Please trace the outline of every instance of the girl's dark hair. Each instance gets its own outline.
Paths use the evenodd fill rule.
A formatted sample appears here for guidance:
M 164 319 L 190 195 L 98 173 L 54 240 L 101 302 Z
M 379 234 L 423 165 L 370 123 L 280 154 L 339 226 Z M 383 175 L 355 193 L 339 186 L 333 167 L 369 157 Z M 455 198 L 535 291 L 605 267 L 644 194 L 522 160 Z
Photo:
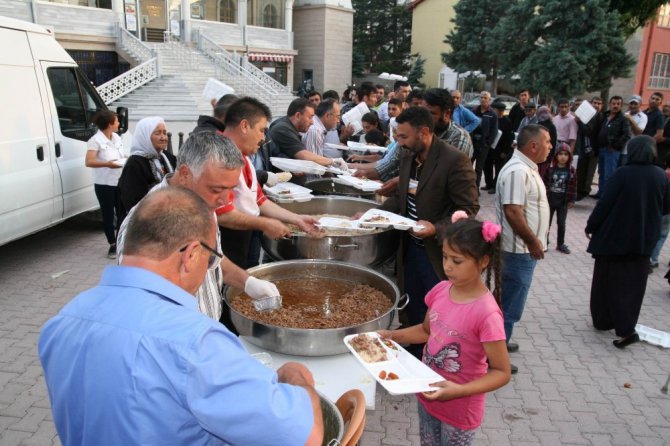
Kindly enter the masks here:
M 492 292 L 498 304 L 500 305 L 501 284 L 501 238 L 500 234 L 493 242 L 488 242 L 484 239 L 482 231 L 483 226 L 483 222 L 472 218 L 465 218 L 450 224 L 441 224 L 439 229 L 440 239 L 441 243 L 446 243 L 452 248 L 457 250 L 466 256 L 479 261 L 485 256 L 489 256 L 489 264 L 486 270 L 486 285 Z M 494 287 L 491 287 L 491 281 L 493 277 Z
M 115 112 L 108 110 L 101 110 L 94 115 L 92 119 L 97 128 L 101 130 L 105 130 L 109 126 L 114 123 L 115 119 L 117 118 L 117 114 Z
M 367 144 L 372 144 L 383 147 L 386 146 L 387 138 L 381 130 L 377 129 L 373 129 L 365 134 L 365 140 Z

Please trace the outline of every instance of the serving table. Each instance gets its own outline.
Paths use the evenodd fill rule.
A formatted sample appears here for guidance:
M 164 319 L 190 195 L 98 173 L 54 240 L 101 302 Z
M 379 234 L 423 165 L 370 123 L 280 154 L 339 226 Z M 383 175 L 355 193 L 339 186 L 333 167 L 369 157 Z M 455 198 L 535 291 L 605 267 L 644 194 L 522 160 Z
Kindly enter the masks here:
M 359 362 L 349 353 L 327 356 L 292 356 L 265 350 L 247 341 L 245 336 L 240 336 L 239 339 L 250 354 L 265 352 L 272 356 L 272 368 L 276 370 L 282 365 L 288 362 L 301 362 L 310 370 L 314 377 L 316 389 L 328 398 L 331 402 L 336 402 L 339 397 L 347 391 L 355 388 L 361 390 L 365 397 L 367 409 L 375 409 L 376 382 Z

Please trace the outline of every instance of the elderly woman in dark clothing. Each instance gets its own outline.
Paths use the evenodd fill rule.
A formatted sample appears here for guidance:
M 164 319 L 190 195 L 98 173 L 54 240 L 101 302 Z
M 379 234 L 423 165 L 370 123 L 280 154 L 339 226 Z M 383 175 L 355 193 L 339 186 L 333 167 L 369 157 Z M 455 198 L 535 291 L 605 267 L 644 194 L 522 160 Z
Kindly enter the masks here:
M 628 144 L 629 163 L 616 170 L 588 220 L 585 231 L 590 240 L 587 250 L 595 259 L 592 282 L 590 308 L 594 327 L 599 330 L 614 330 L 619 339 L 614 341 L 615 347 L 622 348 L 640 340 L 635 330 L 646 288 L 650 254 L 660 234 L 662 216 L 670 211 L 669 181 L 662 169 L 653 164 L 656 154 L 656 144 L 651 137 L 642 135 L 630 140 Z
M 141 119 L 136 126 L 128 160 L 124 167 L 118 184 L 122 208 L 122 214 L 117 223 L 119 227 L 127 214 L 148 192 L 155 184 L 160 183 L 167 174 L 173 173 L 176 165 L 176 158 L 166 151 L 168 144 L 167 132 L 164 120 L 155 116 Z

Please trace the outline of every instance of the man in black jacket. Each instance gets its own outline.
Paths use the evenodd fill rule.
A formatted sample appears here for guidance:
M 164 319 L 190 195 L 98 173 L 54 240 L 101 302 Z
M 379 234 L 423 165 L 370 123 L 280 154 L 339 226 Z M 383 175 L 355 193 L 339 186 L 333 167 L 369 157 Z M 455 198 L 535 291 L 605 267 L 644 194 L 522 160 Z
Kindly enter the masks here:
M 596 111 L 596 113 L 588 123 L 583 123 L 576 116 L 575 118 L 578 125 L 578 133 L 576 145 L 576 151 L 578 155 L 577 176 L 577 196 L 576 200 L 579 201 L 585 197 L 590 195 L 593 179 L 598 162 L 598 153 L 597 128 L 599 130 L 606 116 L 602 113 L 602 99 L 596 96 L 592 98 L 590 102 Z
M 598 162 L 599 180 L 599 190 L 596 198 L 601 197 L 601 192 L 605 189 L 607 181 L 618 166 L 622 150 L 630 138 L 630 125 L 628 121 L 621 110 L 623 101 L 622 96 L 613 96 L 609 102 L 609 110 L 605 113 L 606 117 L 598 130 L 597 137 L 599 152 Z
M 476 182 L 477 188 L 479 186 L 484 166 L 489 152 L 497 135 L 498 129 L 498 117 L 491 107 L 491 94 L 487 91 L 480 92 L 480 104 L 473 112 L 482 120 L 478 128 L 474 130 L 473 137 L 474 154 L 472 160 L 475 164 Z M 488 183 L 481 188 L 486 190 L 492 189 L 496 186 Z
M 197 126 L 194 128 L 193 133 L 208 132 L 216 132 L 221 133 L 224 131 L 225 127 L 223 122 L 225 118 L 225 114 L 229 106 L 239 98 L 233 94 L 228 94 L 221 97 L 218 101 L 213 104 L 213 116 L 200 115 L 197 122 Z

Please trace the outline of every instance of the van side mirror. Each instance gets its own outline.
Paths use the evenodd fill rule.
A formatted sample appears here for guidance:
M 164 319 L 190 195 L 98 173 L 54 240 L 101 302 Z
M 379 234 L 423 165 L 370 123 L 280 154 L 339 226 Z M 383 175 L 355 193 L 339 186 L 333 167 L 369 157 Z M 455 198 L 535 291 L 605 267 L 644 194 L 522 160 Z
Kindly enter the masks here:
M 116 113 L 117 113 L 119 124 L 118 134 L 121 135 L 127 132 L 128 128 L 128 109 L 125 107 L 117 107 Z

